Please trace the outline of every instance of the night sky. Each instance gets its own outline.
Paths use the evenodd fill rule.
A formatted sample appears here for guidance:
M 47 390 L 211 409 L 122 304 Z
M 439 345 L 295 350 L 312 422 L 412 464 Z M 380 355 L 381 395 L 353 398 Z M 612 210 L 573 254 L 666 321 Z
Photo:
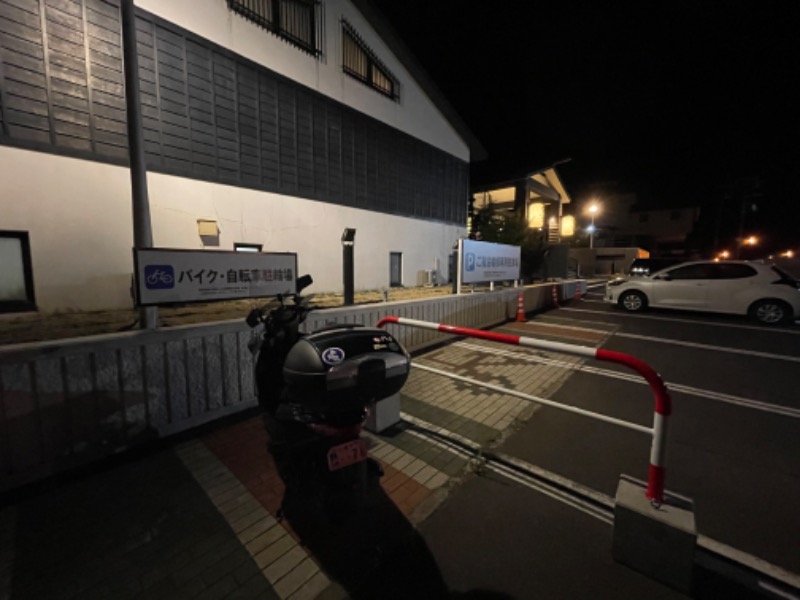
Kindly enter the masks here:
M 614 181 L 621 191 L 635 192 L 643 204 L 654 207 L 702 206 L 706 231 L 720 207 L 719 197 L 742 177 L 758 177 L 761 187 L 756 212 L 747 212 L 746 227 L 777 246 L 791 244 L 800 250 L 800 216 L 797 174 L 800 161 L 800 9 L 794 1 L 630 3 L 495 1 L 372 0 L 488 151 L 489 159 L 471 166 L 471 185 L 490 183 L 518 176 L 569 157 L 571 162 L 557 167 L 577 207 L 588 198 L 593 183 Z M 730 201 L 720 209 L 724 229 L 736 226 L 740 202 Z

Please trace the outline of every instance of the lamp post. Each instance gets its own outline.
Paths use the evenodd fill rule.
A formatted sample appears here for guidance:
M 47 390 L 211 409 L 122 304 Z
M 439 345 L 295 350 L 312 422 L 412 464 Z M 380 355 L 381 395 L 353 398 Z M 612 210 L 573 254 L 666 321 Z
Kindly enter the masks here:
M 593 248 L 593 241 L 595 229 L 595 216 L 599 209 L 598 205 L 596 203 L 592 203 L 589 207 L 588 210 L 591 216 L 590 235 L 590 248 Z
M 356 228 L 345 228 L 341 238 L 343 249 L 343 287 L 344 305 L 349 306 L 354 304 L 354 241 L 356 233 Z

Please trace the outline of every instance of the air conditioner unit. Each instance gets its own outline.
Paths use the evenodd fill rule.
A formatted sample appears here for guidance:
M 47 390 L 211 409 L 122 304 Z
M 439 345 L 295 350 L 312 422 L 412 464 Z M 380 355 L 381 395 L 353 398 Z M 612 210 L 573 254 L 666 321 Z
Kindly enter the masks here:
M 417 272 L 417 287 L 427 286 L 431 286 L 435 285 L 435 278 L 433 270 L 421 270 Z

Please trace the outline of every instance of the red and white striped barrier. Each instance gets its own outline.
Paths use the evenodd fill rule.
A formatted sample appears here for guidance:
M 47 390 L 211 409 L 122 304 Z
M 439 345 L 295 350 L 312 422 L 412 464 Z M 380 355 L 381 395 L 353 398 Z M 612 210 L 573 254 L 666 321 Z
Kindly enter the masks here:
M 552 297 L 554 306 L 558 308 L 559 306 L 558 290 L 558 286 L 557 285 L 553 285 L 552 292 Z
M 400 317 L 389 316 L 383 318 L 377 323 L 377 327 L 383 327 L 388 324 L 395 324 L 438 331 L 455 335 L 471 337 L 502 343 L 571 354 L 623 365 L 639 373 L 648 383 L 655 397 L 654 423 L 652 429 L 629 423 L 632 428 L 652 434 L 652 440 L 646 497 L 656 503 L 662 504 L 664 500 L 666 444 L 668 418 L 671 413 L 671 399 L 661 376 L 651 367 L 639 359 L 623 353 L 602 349 L 550 341 L 441 324 Z M 612 418 L 550 402 L 549 405 L 620 424 L 626 423 Z

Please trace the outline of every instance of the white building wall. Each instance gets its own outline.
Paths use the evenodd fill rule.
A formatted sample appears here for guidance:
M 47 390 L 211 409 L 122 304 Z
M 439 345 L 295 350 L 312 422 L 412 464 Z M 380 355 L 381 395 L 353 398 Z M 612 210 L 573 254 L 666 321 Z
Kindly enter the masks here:
M 341 233 L 346 226 L 357 230 L 355 249 L 356 289 L 375 289 L 389 285 L 389 253 L 402 252 L 403 284 L 415 285 L 417 271 L 439 268 L 439 274 L 446 277 L 449 253 L 458 238 L 466 234 L 464 227 L 395 216 L 303 199 L 149 172 L 148 181 L 155 247 L 203 249 L 197 226 L 197 219 L 217 220 L 220 230 L 219 245 L 208 249 L 232 251 L 234 242 L 263 244 L 263 250 L 297 252 L 300 273 L 309 273 L 315 278 L 314 292 L 342 291 Z M 0 177 L 3 182 L 1 228 L 29 231 L 36 301 L 40 310 L 95 310 L 132 307 L 130 292 L 133 236 L 129 169 L 91 161 L 0 146 Z M 136 0 L 137 6 L 455 156 L 469 162 L 469 148 L 349 0 L 324 0 L 324 55 L 318 60 L 229 10 L 225 0 Z M 400 102 L 392 101 L 343 73 L 341 66 L 341 20 L 344 16 L 401 82 Z
M 469 148 L 354 6 L 347 0 L 323 0 L 325 28 L 323 57 L 318 59 L 263 29 L 230 9 L 225 0 L 135 0 L 137 6 L 270 69 L 464 160 L 469 162 Z M 401 82 L 400 102 L 395 102 L 342 72 L 341 20 L 344 16 L 386 66 Z
M 234 242 L 263 244 L 265 251 L 297 252 L 300 273 L 310 273 L 316 281 L 310 292 L 342 291 L 342 264 L 341 235 L 345 227 L 357 228 L 355 249 L 356 289 L 376 289 L 389 285 L 389 252 L 403 252 L 403 284 L 415 285 L 417 270 L 432 270 L 438 259 L 441 275 L 446 276 L 447 260 L 455 241 L 466 233 L 463 227 L 411 219 L 291 197 L 155 173 L 149 173 L 148 180 L 155 247 L 203 249 L 197 226 L 197 219 L 217 220 L 220 230 L 219 245 L 207 249 L 232 251 Z M 133 240 L 129 169 L 95 162 L 0 146 L 0 180 L 4 181 L 2 228 L 29 231 L 36 299 L 40 310 L 95 310 L 132 307 L 130 289 Z

